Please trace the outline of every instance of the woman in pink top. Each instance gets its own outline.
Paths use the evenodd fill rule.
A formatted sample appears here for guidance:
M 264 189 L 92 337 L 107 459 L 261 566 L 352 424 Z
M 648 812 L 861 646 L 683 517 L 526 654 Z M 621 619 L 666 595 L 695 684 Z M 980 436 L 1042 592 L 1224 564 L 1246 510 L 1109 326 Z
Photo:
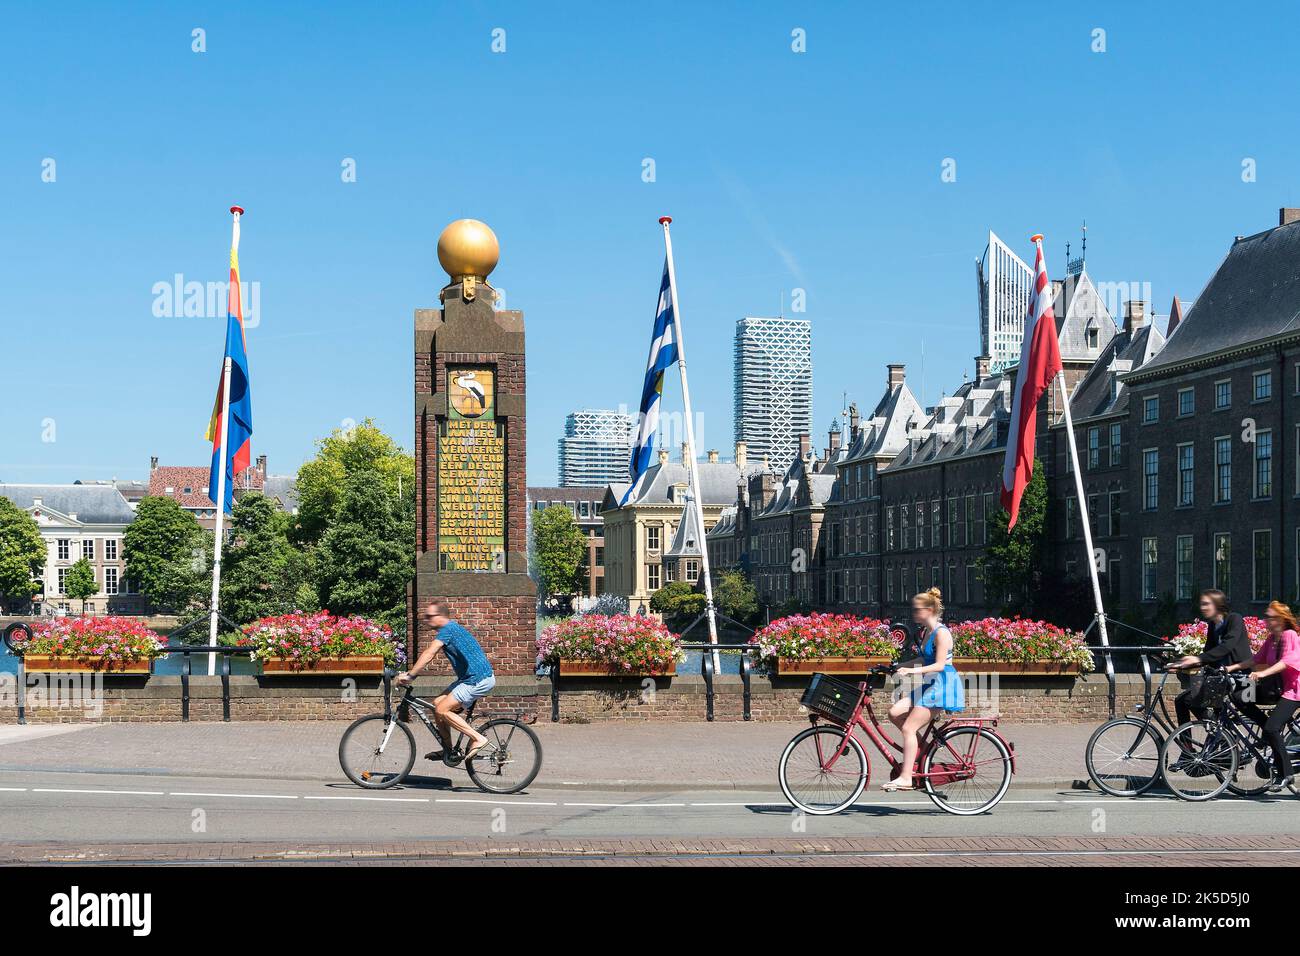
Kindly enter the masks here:
M 1300 625 L 1286 604 L 1274 600 L 1264 614 L 1271 635 L 1256 653 L 1251 663 L 1230 665 L 1226 671 L 1249 668 L 1249 677 L 1253 682 L 1274 675 L 1280 676 L 1281 697 L 1267 718 L 1257 705 L 1250 703 L 1241 705 L 1241 710 L 1262 725 L 1264 734 L 1273 752 L 1275 777 L 1269 791 L 1277 792 L 1292 786 L 1293 776 L 1283 734 L 1291 717 L 1300 706 L 1300 631 Z

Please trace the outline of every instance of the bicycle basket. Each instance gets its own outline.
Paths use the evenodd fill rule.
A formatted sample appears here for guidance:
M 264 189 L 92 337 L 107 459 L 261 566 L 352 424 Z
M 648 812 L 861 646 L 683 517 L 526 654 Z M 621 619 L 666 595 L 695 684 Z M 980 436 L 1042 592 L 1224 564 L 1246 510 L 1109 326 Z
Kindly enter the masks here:
M 1208 709 L 1220 708 L 1234 690 L 1234 682 L 1231 676 L 1221 671 L 1211 671 L 1205 675 L 1202 685 L 1199 703 L 1201 707 Z
M 815 673 L 801 699 L 800 703 L 809 710 L 842 724 L 847 724 L 852 718 L 862 693 L 856 685 L 834 679 L 823 673 Z

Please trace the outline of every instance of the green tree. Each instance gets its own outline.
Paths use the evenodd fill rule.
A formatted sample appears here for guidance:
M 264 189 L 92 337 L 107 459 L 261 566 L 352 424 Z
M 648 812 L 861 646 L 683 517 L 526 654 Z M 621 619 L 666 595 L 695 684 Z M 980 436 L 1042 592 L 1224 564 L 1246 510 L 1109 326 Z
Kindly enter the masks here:
M 5 497 L 0 496 L 0 596 L 15 604 L 24 603 L 38 592 L 37 576 L 41 574 L 47 559 L 47 548 L 34 518 Z
M 205 601 L 204 586 L 210 587 L 211 555 L 211 534 L 203 531 L 192 514 L 169 497 L 145 497 L 138 504 L 135 517 L 123 536 L 123 551 L 129 575 L 138 583 L 141 592 L 158 608 L 180 612 L 190 610 Z
M 544 597 L 555 596 L 569 596 L 582 592 L 585 574 L 585 561 L 588 549 L 586 539 L 568 507 L 561 504 L 554 504 L 534 514 L 532 523 L 533 547 L 532 559 L 540 591 Z
M 221 611 L 238 624 L 245 624 L 265 616 L 288 613 L 297 610 L 312 611 L 317 609 L 317 596 L 313 587 L 302 588 L 311 581 L 310 556 L 293 546 L 289 540 L 292 518 L 278 508 L 275 502 L 259 493 L 247 493 L 236 501 L 230 519 L 231 537 L 224 549 L 220 595 Z
M 758 620 L 759 608 L 756 590 L 753 584 L 739 571 L 727 570 L 715 576 L 713 586 L 715 605 L 718 612 L 745 626 L 751 626 Z
M 1035 458 L 1032 477 L 1022 496 L 1016 526 L 1008 531 L 1009 514 L 1003 509 L 993 516 L 986 553 L 978 562 L 988 604 L 1000 603 L 1006 614 L 1026 614 L 1036 609 L 1033 595 L 1039 593 L 1046 553 L 1046 518 L 1047 490 L 1042 461 Z
M 706 600 L 704 594 L 696 590 L 692 584 L 684 581 L 673 581 L 655 591 L 651 596 L 649 609 L 664 616 L 664 622 L 672 631 L 679 632 L 691 624 L 706 608 Z M 693 632 L 691 640 L 707 639 L 707 631 L 702 639 Z
M 94 596 L 98 591 L 98 585 L 95 578 L 94 571 L 89 561 L 83 557 L 73 564 L 66 573 L 63 588 L 64 593 L 69 597 L 81 601 L 82 605 L 82 613 L 84 617 L 86 600 Z
M 317 456 L 301 466 L 295 483 L 299 503 L 295 539 L 301 542 L 315 543 L 326 533 L 341 502 L 343 490 L 352 475 L 364 474 L 404 510 L 409 510 L 414 521 L 414 458 L 368 418 L 350 429 L 336 429 L 330 436 L 319 440 Z
M 376 472 L 355 472 L 347 478 L 337 508 L 316 552 L 317 584 L 321 606 L 336 614 L 359 614 L 379 620 L 393 628 L 396 634 L 404 633 L 406 625 L 406 587 L 414 572 L 414 514 L 388 493 L 383 476 Z

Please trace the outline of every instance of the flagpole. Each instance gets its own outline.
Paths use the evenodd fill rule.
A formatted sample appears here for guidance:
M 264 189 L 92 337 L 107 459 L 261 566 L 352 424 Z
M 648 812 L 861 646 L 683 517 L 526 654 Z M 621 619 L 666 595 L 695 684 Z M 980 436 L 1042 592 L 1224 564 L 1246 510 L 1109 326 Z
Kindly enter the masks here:
M 1057 375 L 1061 393 L 1065 425 L 1069 444 L 1069 453 L 1075 480 L 1076 493 L 1083 531 L 1095 607 L 1095 620 L 1098 626 L 1100 643 L 1104 648 L 1109 646 L 1108 634 L 1095 552 L 1093 544 L 1087 498 L 1082 478 L 1082 470 L 1079 463 L 1077 445 L 1063 368 Z M 1042 235 L 1035 235 L 1032 239 L 1041 252 Z
M 693 425 L 693 415 L 689 389 L 680 310 L 678 300 L 670 231 L 671 217 L 663 216 L 659 221 L 663 227 L 672 311 L 686 422 L 687 453 L 693 491 L 692 498 L 700 538 L 701 562 L 704 584 L 710 645 L 718 645 L 716 618 L 706 538 L 706 531 L 702 507 L 702 490 L 699 477 Z M 716 648 L 712 653 L 715 674 L 720 672 L 720 658 Z
M 222 382 L 222 399 L 219 424 L 220 432 L 217 487 L 215 491 L 216 515 L 214 531 L 214 553 L 213 576 L 209 625 L 209 646 L 217 644 L 222 544 L 229 429 L 230 389 L 232 362 L 228 349 L 223 363 Z M 239 238 L 239 221 L 243 210 L 235 205 L 231 210 L 233 219 L 232 230 L 232 249 L 237 250 Z M 216 652 L 209 652 L 208 676 L 216 675 Z M 228 294 L 239 295 L 239 289 L 228 290 Z

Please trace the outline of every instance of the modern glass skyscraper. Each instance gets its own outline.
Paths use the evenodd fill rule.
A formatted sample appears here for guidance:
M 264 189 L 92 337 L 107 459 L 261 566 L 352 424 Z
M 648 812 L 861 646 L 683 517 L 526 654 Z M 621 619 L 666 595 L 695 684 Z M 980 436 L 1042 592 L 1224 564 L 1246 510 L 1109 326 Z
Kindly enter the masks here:
M 630 434 L 636 422 L 636 416 L 617 411 L 589 409 L 570 413 L 566 418 L 565 433 L 559 440 L 559 484 L 563 487 L 597 487 L 628 480 L 632 438 Z
M 746 442 L 750 460 L 767 456 L 773 468 L 780 472 L 799 455 L 799 435 L 812 433 L 812 408 L 811 322 L 805 319 L 746 317 L 737 322 L 734 349 L 734 440 Z
M 990 230 L 988 244 L 981 259 L 977 260 L 977 273 L 982 354 L 990 357 L 989 372 L 997 375 L 1008 366 L 1019 362 L 1025 320 L 1034 284 L 1034 271 Z

